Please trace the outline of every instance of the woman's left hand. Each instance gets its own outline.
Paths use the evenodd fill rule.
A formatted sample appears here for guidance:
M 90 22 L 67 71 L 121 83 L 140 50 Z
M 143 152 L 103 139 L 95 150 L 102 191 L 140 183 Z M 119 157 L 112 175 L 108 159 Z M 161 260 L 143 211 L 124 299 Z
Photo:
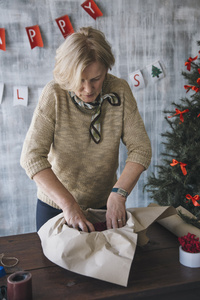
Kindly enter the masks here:
M 114 193 L 112 192 L 109 197 L 107 203 L 107 210 L 106 217 L 107 229 L 116 228 L 120 228 L 126 225 L 126 212 L 125 201 L 126 201 L 125 197 L 122 196 L 116 193 Z

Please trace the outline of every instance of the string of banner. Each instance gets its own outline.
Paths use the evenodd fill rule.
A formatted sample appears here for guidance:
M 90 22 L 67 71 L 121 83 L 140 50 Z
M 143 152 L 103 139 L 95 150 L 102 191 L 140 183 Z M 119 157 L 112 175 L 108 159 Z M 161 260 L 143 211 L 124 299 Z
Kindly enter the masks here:
M 36 25 L 28 27 L 25 28 L 27 33 L 31 48 L 32 49 L 36 47 L 43 47 L 43 42 L 42 37 L 40 31 L 39 25 Z M 74 31 L 73 27 L 71 23 L 68 15 L 63 16 L 56 19 L 55 20 L 64 38 L 73 33 Z M 104 15 L 93 0 L 88 0 L 81 4 L 81 5 L 86 12 L 94 19 L 96 20 L 97 17 L 100 17 Z M 0 50 L 6 51 L 6 43 L 5 32 L 5 28 L 0 28 Z
M 38 47 L 43 47 L 43 42 L 40 30 L 39 25 L 33 25 L 35 26 L 25 27 L 27 34 L 29 40 L 31 49 Z M 21 105 L 28 106 L 28 86 L 21 86 L 19 87 L 14 87 L 13 90 L 14 99 L 13 101 L 13 105 Z M 56 22 L 64 38 L 73 33 L 74 31 L 73 27 L 71 23 L 68 15 L 65 15 L 55 19 Z M 97 17 L 103 16 L 103 14 L 99 8 L 93 0 L 87 0 L 80 5 L 95 21 Z M 155 81 L 164 77 L 163 71 L 159 61 L 156 62 L 147 66 L 147 68 L 153 80 Z M 139 89 L 144 88 L 145 84 L 141 71 L 138 70 L 128 75 L 132 81 L 134 90 L 138 90 Z M 6 43 L 5 28 L 0 28 L 0 50 L 6 51 Z M 4 87 L 4 83 L 0 83 L 0 104 L 2 101 Z M 41 88 L 37 90 L 40 96 L 41 91 Z

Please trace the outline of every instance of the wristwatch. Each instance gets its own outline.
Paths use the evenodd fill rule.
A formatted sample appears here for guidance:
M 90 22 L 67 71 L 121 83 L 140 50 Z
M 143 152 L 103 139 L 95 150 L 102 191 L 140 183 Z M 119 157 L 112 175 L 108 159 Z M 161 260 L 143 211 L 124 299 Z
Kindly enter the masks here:
M 127 198 L 129 194 L 128 193 L 127 191 L 121 188 L 113 188 L 112 191 L 113 192 L 117 193 L 126 198 Z

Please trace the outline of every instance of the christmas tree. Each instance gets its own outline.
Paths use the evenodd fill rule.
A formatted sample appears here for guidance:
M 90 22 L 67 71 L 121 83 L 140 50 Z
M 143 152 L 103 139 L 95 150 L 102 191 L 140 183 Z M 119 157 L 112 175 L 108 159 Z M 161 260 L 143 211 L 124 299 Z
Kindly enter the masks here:
M 161 135 L 163 138 L 164 151 L 162 154 L 162 164 L 156 166 L 157 170 L 157 176 L 153 172 L 148 179 L 145 189 L 151 193 L 151 197 L 160 205 L 167 205 L 176 207 L 181 206 L 185 208 L 193 214 L 195 218 L 190 218 L 180 213 L 181 217 L 187 222 L 199 228 L 200 228 L 200 144 L 200 60 L 197 54 L 195 58 L 190 57 L 185 63 L 187 70 L 182 72 L 182 74 L 189 84 L 185 85 L 186 93 L 190 91 L 191 95 L 189 100 L 187 97 L 180 99 L 180 103 L 173 102 L 171 106 L 175 108 L 175 111 L 167 110 L 164 111 L 166 120 L 168 124 L 168 130 Z M 196 43 L 200 46 L 200 42 Z
M 159 78 L 159 74 L 162 74 L 162 71 L 158 68 L 153 65 L 152 66 L 152 77 L 156 77 Z

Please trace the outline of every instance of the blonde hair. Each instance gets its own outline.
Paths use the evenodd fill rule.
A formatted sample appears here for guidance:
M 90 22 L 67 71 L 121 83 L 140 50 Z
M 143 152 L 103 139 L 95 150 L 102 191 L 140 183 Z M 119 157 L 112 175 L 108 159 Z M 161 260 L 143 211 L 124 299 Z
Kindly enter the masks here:
M 91 27 L 83 27 L 77 32 L 70 35 L 66 39 L 57 50 L 55 59 L 56 61 L 55 67 L 53 72 L 55 81 L 65 90 L 75 91 L 79 89 L 81 85 L 81 75 L 85 68 L 95 61 L 98 61 L 104 65 L 107 70 L 111 68 L 115 63 L 115 59 L 112 53 L 110 44 L 106 40 L 104 35 L 102 32 Z

